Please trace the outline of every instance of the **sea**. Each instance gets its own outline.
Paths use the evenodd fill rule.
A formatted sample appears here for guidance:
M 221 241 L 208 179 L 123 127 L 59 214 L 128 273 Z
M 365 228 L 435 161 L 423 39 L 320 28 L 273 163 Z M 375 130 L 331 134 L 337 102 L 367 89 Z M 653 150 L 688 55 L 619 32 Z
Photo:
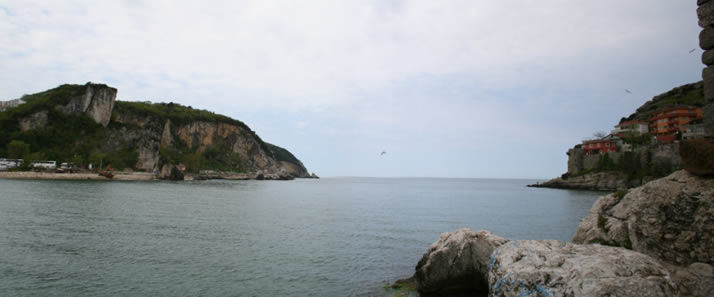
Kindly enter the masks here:
M 602 192 L 528 188 L 535 180 L 505 179 L 378 178 L 324 178 L 287 181 L 227 181 L 145 182 L 0 180 L 0 296 L 383 296 L 385 284 L 412 275 L 418 261 L 440 234 L 464 228 L 485 229 L 509 239 L 552 239 L 570 241 L 579 223 Z

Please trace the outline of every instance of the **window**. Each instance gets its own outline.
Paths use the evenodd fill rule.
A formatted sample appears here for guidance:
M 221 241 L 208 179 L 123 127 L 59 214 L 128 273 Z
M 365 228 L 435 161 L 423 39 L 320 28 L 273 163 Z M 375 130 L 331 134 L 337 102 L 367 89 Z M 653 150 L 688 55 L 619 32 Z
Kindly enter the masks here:
M 609 147 L 610 145 L 610 143 L 606 143 L 606 147 Z

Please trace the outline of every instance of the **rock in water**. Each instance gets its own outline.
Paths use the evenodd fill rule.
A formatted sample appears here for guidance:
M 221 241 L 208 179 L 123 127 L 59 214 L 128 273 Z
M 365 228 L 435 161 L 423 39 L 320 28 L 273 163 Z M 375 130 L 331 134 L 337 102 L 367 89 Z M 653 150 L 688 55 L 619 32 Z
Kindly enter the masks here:
M 526 240 L 524 241 L 513 241 L 496 249 L 492 255 L 489 274 L 490 296 L 514 297 L 519 296 L 571 296 L 575 297 L 604 296 L 625 296 L 636 297 L 675 296 L 676 288 L 665 268 L 649 256 L 624 249 L 597 245 L 580 245 L 551 240 Z
M 418 291 L 423 295 L 449 296 L 458 295 L 488 295 L 488 272 L 490 256 L 495 248 L 504 244 L 507 240 L 484 230 L 475 232 L 469 229 L 461 229 L 454 232 L 443 233 L 438 241 L 432 244 L 423 256 L 416 267 L 415 277 Z
M 595 203 L 588 216 L 581 221 L 573 239 L 573 243 L 602 243 L 626 247 L 678 266 L 686 266 L 696 262 L 714 264 L 714 179 L 694 176 L 683 169 L 668 176 L 632 190 L 621 198 L 611 195 L 602 197 Z

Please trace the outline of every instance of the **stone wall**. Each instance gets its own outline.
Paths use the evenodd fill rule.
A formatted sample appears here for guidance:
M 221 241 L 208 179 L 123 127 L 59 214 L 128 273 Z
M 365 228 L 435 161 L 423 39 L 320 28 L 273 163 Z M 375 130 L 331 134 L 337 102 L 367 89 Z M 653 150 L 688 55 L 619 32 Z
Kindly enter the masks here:
M 703 29 L 700 34 L 700 46 L 704 51 L 702 57 L 702 61 L 706 66 L 703 71 L 704 91 L 705 100 L 706 104 L 703 108 L 705 129 L 709 135 L 714 134 L 714 46 L 714 1 L 708 0 L 698 0 L 697 3 L 699 6 L 697 13 L 699 20 L 699 24 Z
M 660 163 L 665 162 L 669 166 L 680 167 L 680 162 L 678 144 L 666 144 L 647 147 L 640 147 L 635 149 L 633 153 L 637 154 L 640 160 L 641 167 L 649 167 L 650 161 L 659 160 Z M 568 151 L 568 174 L 573 175 L 577 174 L 585 170 L 591 169 L 595 167 L 600 159 L 601 155 L 597 154 L 586 155 L 582 148 L 573 148 Z M 608 152 L 609 158 L 617 164 L 624 154 L 623 152 Z
M 654 146 L 650 148 L 651 160 L 652 165 L 658 165 L 666 167 L 676 168 L 681 167 L 681 160 L 679 152 L 679 143 L 674 143 L 672 144 L 667 144 Z

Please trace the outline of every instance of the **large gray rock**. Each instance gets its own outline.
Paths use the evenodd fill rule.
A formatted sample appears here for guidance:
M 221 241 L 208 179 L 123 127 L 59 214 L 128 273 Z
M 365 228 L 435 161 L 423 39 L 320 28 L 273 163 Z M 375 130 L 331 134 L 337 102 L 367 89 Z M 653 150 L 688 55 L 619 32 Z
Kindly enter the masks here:
M 708 26 L 714 25 L 714 2 L 709 2 L 707 3 L 700 3 L 697 11 L 698 19 L 699 19 L 698 23 L 700 27 L 704 28 Z
M 700 32 L 699 39 L 700 43 L 700 47 L 705 50 L 709 50 L 714 48 L 714 28 L 712 27 L 706 27 Z
M 708 66 L 714 65 L 714 50 L 709 50 L 704 52 L 703 53 L 701 59 L 702 63 Z
M 710 297 L 714 291 L 714 267 L 708 264 L 702 263 L 695 263 L 686 267 L 666 266 L 671 273 L 673 281 L 678 284 L 679 292 L 681 296 Z
M 580 297 L 597 296 L 628 296 L 633 297 L 676 296 L 676 286 L 672 281 L 667 270 L 655 260 L 646 255 L 624 249 L 597 245 L 580 245 L 551 240 L 536 241 L 528 240 L 525 241 L 513 241 L 498 248 L 493 252 L 489 274 L 490 296 L 514 297 L 519 296 L 576 296 Z
M 415 278 L 419 292 L 424 296 L 432 295 L 443 296 L 460 295 L 464 294 L 485 296 L 488 292 L 488 274 L 490 255 L 495 248 L 509 241 L 486 231 L 473 231 L 469 229 L 460 229 L 455 232 L 443 233 L 438 241 L 432 244 L 416 266 Z
M 697 262 L 714 264 L 714 179 L 694 176 L 683 169 L 664 178 L 653 181 L 630 191 L 623 197 L 612 195 L 601 197 L 593 206 L 588 216 L 581 221 L 573 239 L 574 243 L 605 243 L 611 245 L 623 246 L 675 265 L 684 266 Z

